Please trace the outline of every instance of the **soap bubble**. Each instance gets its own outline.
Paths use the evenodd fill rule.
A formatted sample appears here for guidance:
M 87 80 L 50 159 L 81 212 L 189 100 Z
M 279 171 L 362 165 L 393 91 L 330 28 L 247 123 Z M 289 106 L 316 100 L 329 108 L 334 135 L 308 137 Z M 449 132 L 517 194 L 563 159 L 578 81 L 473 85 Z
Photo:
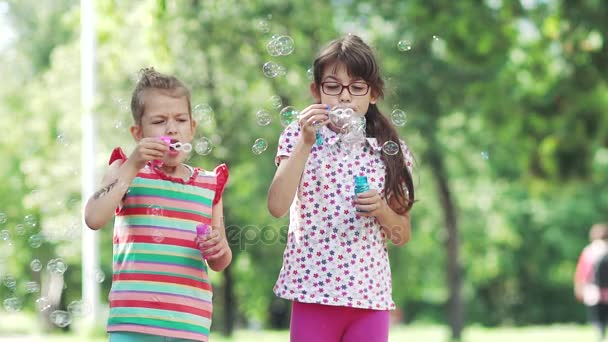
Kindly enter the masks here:
M 263 110 L 259 110 L 256 114 L 256 120 L 258 125 L 261 126 L 266 126 L 271 123 L 271 116 L 269 112 L 265 110 L 261 109 Z
M 0 213 L 0 224 L 3 224 L 7 222 L 7 215 L 4 213 Z
M 50 302 L 47 297 L 40 297 L 35 301 L 36 307 L 38 310 L 38 311 L 42 312 L 50 308 L 51 306 Z
M 396 142 L 389 140 L 384 143 L 382 147 L 383 152 L 388 155 L 396 155 L 399 151 L 399 146 Z
M 294 42 L 292 38 L 288 36 L 273 36 L 266 46 L 268 53 L 272 56 L 285 56 L 291 54 L 294 50 Z
M 257 155 L 259 155 L 264 152 L 267 148 L 268 147 L 268 143 L 263 138 L 259 138 L 257 139 L 256 139 L 252 147 L 252 152 Z
M 40 286 L 37 282 L 33 281 L 30 281 L 25 284 L 25 288 L 27 293 L 36 293 L 40 291 Z
M 17 297 L 12 297 L 8 298 L 3 301 L 3 305 L 5 310 L 10 313 L 19 312 L 22 308 L 22 304 L 23 306 L 22 300 Z
M 194 146 L 194 150 L 200 155 L 207 155 L 212 152 L 213 146 L 213 145 L 209 139 L 205 137 L 203 137 L 197 140 L 196 139 Z
M 56 258 L 50 260 L 47 265 L 47 270 L 51 273 L 60 274 L 58 275 L 65 273 L 66 269 L 67 270 L 68 266 L 62 258 Z
M 49 318 L 52 323 L 61 328 L 64 328 L 71 324 L 72 320 L 70 313 L 62 310 L 55 310 L 50 314 Z
M 33 259 L 30 263 L 30 267 L 32 271 L 37 272 L 39 272 L 42 268 L 42 264 L 40 260 L 38 259 Z
M 489 152 L 485 151 L 483 151 L 479 154 L 481 154 L 482 159 L 487 160 L 489 160 L 490 156 L 489 157 Z
M 210 105 L 206 104 L 198 104 L 196 105 L 195 105 L 192 111 L 192 115 L 194 120 L 200 123 L 208 123 L 212 121 L 213 120 L 214 112 L 213 108 Z
M 400 40 L 397 44 L 397 46 L 398 50 L 404 52 L 409 51 L 412 49 L 411 45 L 408 41 L 404 40 Z
M 280 75 L 284 74 L 285 70 L 284 67 L 279 64 L 275 62 L 270 61 L 265 63 L 262 68 L 263 73 L 266 77 L 270 78 L 274 78 Z
M 270 31 L 270 23 L 266 20 L 260 20 L 257 25 L 258 29 L 262 32 L 265 33 L 269 33 Z
M 278 109 L 282 107 L 283 105 L 281 96 L 275 95 L 270 98 L 270 103 L 272 107 Z
M 391 119 L 394 125 L 397 126 L 401 127 L 405 125 L 407 121 L 407 117 L 405 112 L 403 110 L 399 109 L 395 109 L 391 114 Z
M 157 243 L 159 243 L 163 241 L 164 240 L 164 236 L 163 232 L 157 229 L 153 232 L 152 239 Z
M 288 106 L 284 108 L 283 108 L 280 113 L 280 119 L 281 123 L 283 126 L 287 126 L 293 122 L 293 121 L 297 120 L 299 112 L 292 106 Z
M 33 248 L 39 248 L 42 244 L 44 239 L 43 238 L 41 234 L 32 234 L 28 239 L 28 244 Z

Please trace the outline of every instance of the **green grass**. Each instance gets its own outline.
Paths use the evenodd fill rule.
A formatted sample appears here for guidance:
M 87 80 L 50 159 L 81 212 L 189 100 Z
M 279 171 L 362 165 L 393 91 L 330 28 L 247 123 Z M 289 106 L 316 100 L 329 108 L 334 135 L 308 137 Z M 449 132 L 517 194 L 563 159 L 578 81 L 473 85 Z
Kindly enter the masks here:
M 569 325 L 564 324 L 549 326 L 535 326 L 519 328 L 511 327 L 487 328 L 472 326 L 465 328 L 463 342 L 536 342 L 540 341 L 565 342 L 579 342 L 596 340 L 595 332 L 590 325 Z M 52 342 L 78 342 L 82 341 L 95 342 L 108 341 L 101 331 L 94 337 L 86 337 L 78 333 L 66 334 L 40 335 L 41 328 L 34 323 L 33 318 L 22 315 L 6 315 L 2 313 L 0 321 L 0 341 L 31 342 L 37 341 Z M 406 326 L 395 326 L 391 328 L 389 341 L 394 342 L 414 341 L 431 342 L 448 342 L 449 329 L 445 326 L 435 325 L 422 325 L 414 324 Z M 239 330 L 230 338 L 225 338 L 218 333 L 212 331 L 211 342 L 256 342 L 260 341 L 269 342 L 289 341 L 289 331 L 257 331 Z M 74 329 L 79 330 L 76 324 Z M 9 340 L 4 338 L 10 336 Z

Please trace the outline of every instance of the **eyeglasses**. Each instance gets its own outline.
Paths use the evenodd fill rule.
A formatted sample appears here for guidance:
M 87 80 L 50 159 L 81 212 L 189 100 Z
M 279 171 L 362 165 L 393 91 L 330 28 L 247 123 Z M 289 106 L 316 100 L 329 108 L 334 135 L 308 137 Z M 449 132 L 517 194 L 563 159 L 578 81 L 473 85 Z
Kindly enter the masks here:
M 367 83 L 359 81 L 351 83 L 347 85 L 343 85 L 340 83 L 331 81 L 329 82 L 322 82 L 321 87 L 322 91 L 327 95 L 340 95 L 343 91 L 345 87 L 351 95 L 354 96 L 362 96 L 366 95 L 369 91 L 369 86 Z

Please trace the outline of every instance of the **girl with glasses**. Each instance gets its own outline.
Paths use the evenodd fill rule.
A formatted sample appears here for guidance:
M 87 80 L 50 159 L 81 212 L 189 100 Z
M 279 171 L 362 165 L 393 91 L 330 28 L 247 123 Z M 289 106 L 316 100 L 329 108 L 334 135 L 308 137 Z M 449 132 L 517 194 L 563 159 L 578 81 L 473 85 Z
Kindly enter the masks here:
M 410 210 L 414 201 L 414 190 L 411 171 L 412 155 L 388 120 L 377 107 L 377 101 L 383 97 L 383 82 L 373 50 L 357 36 L 349 35 L 329 43 L 314 60 L 314 80 L 309 88 L 316 102 L 302 111 L 297 122 L 291 124 L 281 133 L 276 159 L 277 169 L 268 193 L 268 209 L 273 216 L 281 217 L 290 212 L 289 232 L 281 270 L 273 292 L 278 296 L 292 301 L 291 330 L 291 341 L 388 341 L 389 312 L 396 308 L 392 298 L 391 274 L 387 250 L 387 240 L 400 247 L 410 240 Z M 341 131 L 329 117 L 330 109 L 337 106 L 349 108 L 354 115 L 365 119 L 365 137 L 349 148 L 341 138 Z M 369 190 L 354 196 L 354 176 L 366 176 L 369 181 Z M 383 153 L 383 145 L 390 142 L 399 147 L 396 153 Z

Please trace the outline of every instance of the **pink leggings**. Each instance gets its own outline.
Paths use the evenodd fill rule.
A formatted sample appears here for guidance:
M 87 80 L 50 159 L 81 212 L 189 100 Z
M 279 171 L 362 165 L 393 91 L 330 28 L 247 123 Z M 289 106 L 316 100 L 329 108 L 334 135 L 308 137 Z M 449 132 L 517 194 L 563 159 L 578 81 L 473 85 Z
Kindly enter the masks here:
M 389 327 L 389 310 L 382 311 L 354 308 L 297 302 L 293 301 L 292 306 L 290 337 L 290 342 L 308 342 L 312 341 L 319 342 L 387 342 Z

